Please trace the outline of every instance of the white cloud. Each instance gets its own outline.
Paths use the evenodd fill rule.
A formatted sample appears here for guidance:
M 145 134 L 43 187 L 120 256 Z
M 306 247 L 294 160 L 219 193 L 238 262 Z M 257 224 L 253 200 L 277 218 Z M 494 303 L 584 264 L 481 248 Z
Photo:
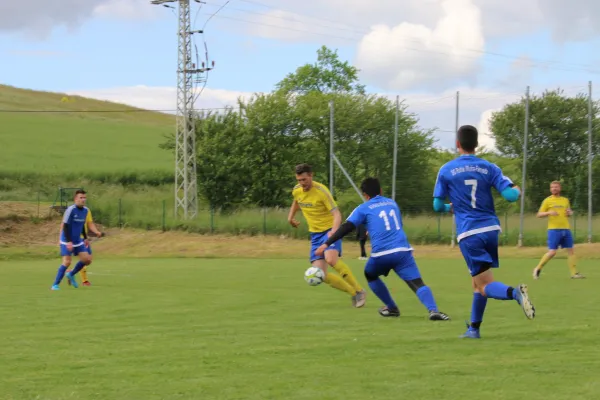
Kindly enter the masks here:
M 129 18 L 136 19 L 149 17 L 156 7 L 143 0 L 28 0 L 18 1 L 0 0 L 0 32 L 19 32 L 36 39 L 45 39 L 55 27 L 62 26 L 72 30 L 78 27 L 87 20 L 95 16 L 108 16 L 112 18 Z
M 365 79 L 381 88 L 394 90 L 419 89 L 429 88 L 434 89 L 454 86 L 457 81 L 475 83 L 473 79 L 479 69 L 478 56 L 471 51 L 484 51 L 484 43 L 480 11 L 470 0 L 443 0 L 442 5 L 444 13 L 434 28 L 408 23 L 402 23 L 392 28 L 386 25 L 377 25 L 360 41 L 356 58 L 356 64 L 361 69 Z M 465 48 L 472 52 L 465 52 Z
M 560 42 L 571 40 L 573 41 L 588 40 L 592 37 L 600 35 L 600 3 L 596 0 L 537 0 L 540 9 L 546 25 L 551 26 L 554 39 Z
M 136 86 L 120 87 L 92 90 L 70 90 L 67 94 L 86 97 L 129 105 L 145 109 L 167 111 L 175 112 L 176 108 L 176 95 L 177 91 L 175 87 L 154 87 L 142 85 Z M 218 108 L 222 108 L 228 106 L 236 106 L 238 97 L 248 98 L 252 95 L 251 93 L 218 89 L 205 88 L 202 92 L 195 105 L 197 109 Z
M 477 126 L 479 133 L 479 146 L 484 147 L 489 150 L 495 150 L 495 141 L 490 132 L 490 121 L 493 112 L 498 110 L 491 109 L 489 110 L 485 110 L 482 114 L 478 125 Z
M 160 7 L 150 4 L 150 0 L 104 0 L 104 2 L 96 7 L 93 11 L 94 16 L 109 18 L 130 19 L 134 20 L 145 19 L 151 19 L 159 16 Z

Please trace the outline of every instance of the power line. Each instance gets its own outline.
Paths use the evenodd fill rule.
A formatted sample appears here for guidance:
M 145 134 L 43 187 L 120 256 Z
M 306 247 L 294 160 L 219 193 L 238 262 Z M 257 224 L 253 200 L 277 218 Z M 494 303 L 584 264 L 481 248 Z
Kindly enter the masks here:
M 153 109 L 141 109 L 119 110 L 12 110 L 0 109 L 0 113 L 138 113 L 159 112 L 163 113 L 170 112 L 174 113 L 178 110 L 174 109 L 169 110 Z M 232 109 L 235 107 L 231 106 L 229 107 L 225 107 L 203 108 L 199 109 L 195 108 L 194 111 L 202 111 L 223 110 Z
M 556 70 L 567 71 L 583 71 L 595 74 L 600 74 L 600 70 L 591 65 L 576 63 L 566 63 L 561 61 L 530 58 L 526 60 L 535 66 Z M 360 39 L 355 37 L 340 36 L 301 29 L 263 23 L 262 22 L 245 20 L 228 16 L 218 15 L 219 18 L 229 19 L 252 24 L 266 26 L 290 31 L 294 31 L 344 40 L 351 41 L 356 41 Z M 468 48 L 460 48 L 460 50 L 479 54 L 512 60 L 523 60 L 522 56 L 518 56 L 483 50 Z M 246 3 L 263 6 L 272 9 L 288 12 L 306 18 L 324 21 L 339 25 L 346 25 L 339 22 L 312 16 L 267 5 L 261 3 L 248 0 L 239 0 Z M 297 19 L 263 13 L 245 9 L 229 7 L 228 9 L 255 15 L 263 16 L 268 18 L 299 23 L 309 23 Z M 311 26 L 316 26 L 341 31 L 345 31 L 356 34 L 365 35 L 372 31 L 365 29 L 343 28 L 310 22 Z M 456 54 L 439 51 L 424 49 L 417 49 L 403 46 L 404 49 L 408 50 L 456 56 Z M 407 37 L 407 41 L 417 44 L 423 44 L 418 40 Z M 444 43 L 435 43 L 434 41 L 433 45 L 440 47 L 451 47 Z M 205 5 L 216 7 L 222 7 L 222 5 L 208 3 Z M 479 59 L 479 57 L 467 57 L 472 59 Z M 459 55 L 464 59 L 466 55 Z M 564 65 L 564 69 L 559 67 Z

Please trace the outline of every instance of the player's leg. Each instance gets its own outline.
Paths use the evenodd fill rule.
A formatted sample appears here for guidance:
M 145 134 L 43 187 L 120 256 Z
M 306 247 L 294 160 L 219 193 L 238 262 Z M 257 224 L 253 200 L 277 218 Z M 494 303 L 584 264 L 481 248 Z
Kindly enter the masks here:
M 560 244 L 563 249 L 567 249 L 568 255 L 568 265 L 572 279 L 582 279 L 585 277 L 577 271 L 577 265 L 576 267 L 577 262 L 576 257 L 574 250 L 574 242 L 571 231 L 567 229 L 563 233 Z
M 325 276 L 324 282 L 332 287 L 345 292 L 354 297 L 356 295 L 356 291 L 343 279 L 337 275 L 328 273 L 328 265 L 324 258 L 316 255 L 315 251 L 323 242 L 327 240 L 326 234 L 323 240 L 323 234 L 311 234 L 311 239 L 310 262 L 313 266 L 320 268 L 323 272 Z
M 383 303 L 385 306 L 379 309 L 379 314 L 384 317 L 399 317 L 400 313 L 399 309 L 392 297 L 386 285 L 379 277 L 382 275 L 387 276 L 390 270 L 394 266 L 386 258 L 387 256 L 373 258 L 372 256 L 367 262 L 365 267 L 364 274 L 370 288 Z
M 356 279 L 348 265 L 340 259 L 342 252 L 342 241 L 340 240 L 330 246 L 324 253 L 325 259 L 328 264 L 337 271 L 344 281 L 350 285 L 354 289 L 355 293 L 353 300 L 353 305 L 356 307 L 363 307 L 366 301 L 366 293 Z M 322 241 L 325 242 L 327 239 L 326 234 Z
M 534 318 L 535 310 L 528 297 L 526 285 L 519 285 L 516 289 L 503 283 L 495 281 L 491 268 L 499 267 L 498 252 L 498 231 L 466 237 L 459 242 L 459 246 L 471 274 L 474 292 L 473 297 L 471 315 L 471 322 L 468 326 L 468 331 L 461 337 L 468 338 L 480 338 L 479 331 L 487 303 L 487 297 L 499 300 L 515 300 L 520 304 L 528 318 Z
M 86 250 L 89 255 L 89 263 L 83 266 L 83 267 L 80 272 L 82 281 L 83 286 L 89 286 L 91 285 L 88 278 L 87 271 L 87 267 L 93 262 L 93 258 L 92 254 L 91 245 L 86 247 Z
M 534 279 L 539 279 L 541 272 L 543 268 L 556 254 L 560 241 L 560 235 L 558 234 L 558 230 L 547 230 L 547 238 L 548 252 L 544 254 L 540 261 L 533 271 L 533 275 Z
M 367 258 L 366 247 L 366 238 L 361 238 L 359 241 L 361 253 L 361 255 L 359 259 L 365 259 Z
M 66 246 L 61 244 L 60 247 L 60 254 L 62 259 L 60 267 L 58 269 L 56 277 L 54 282 L 51 288 L 53 290 L 59 290 L 59 286 L 61 282 L 64 277 L 67 270 L 71 263 L 71 252 L 69 252 Z
M 431 290 L 423 281 L 419 269 L 413 256 L 412 252 L 405 252 L 401 253 L 398 253 L 398 259 L 396 264 L 394 270 L 399 277 L 406 282 L 409 287 L 417 296 L 420 301 L 428 311 L 430 320 L 447 320 L 451 319 L 448 315 L 439 311 L 435 299 Z
M 480 293 L 489 298 L 500 300 L 515 300 L 522 309 L 527 318 L 532 319 L 535 317 L 535 308 L 529 298 L 527 285 L 521 284 L 514 288 L 501 282 L 495 281 L 493 275 L 491 268 L 499 268 L 498 245 L 499 231 L 477 235 L 483 243 L 483 249 L 490 258 L 489 265 L 487 257 L 482 258 L 483 262 L 482 266 L 485 271 L 473 277 L 476 286 Z
M 69 272 L 65 275 L 71 284 L 74 288 L 78 288 L 78 285 L 76 281 L 75 276 L 83 267 L 91 262 L 90 256 L 87 252 L 87 248 L 83 245 L 74 248 L 74 254 L 79 256 L 79 260 L 73 269 L 73 270 Z

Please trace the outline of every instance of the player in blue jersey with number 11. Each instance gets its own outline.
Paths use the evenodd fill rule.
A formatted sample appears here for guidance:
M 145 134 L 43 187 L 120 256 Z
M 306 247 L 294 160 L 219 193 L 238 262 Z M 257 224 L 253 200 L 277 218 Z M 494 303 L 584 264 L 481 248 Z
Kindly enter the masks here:
M 379 314 L 384 317 L 400 317 L 400 310 L 392 298 L 386 285 L 379 277 L 387 276 L 392 269 L 415 293 L 421 302 L 429 310 L 429 319 L 435 321 L 450 320 L 449 316 L 439 311 L 431 290 L 423 281 L 412 253 L 412 249 L 402 228 L 402 219 L 399 207 L 394 200 L 381 196 L 381 187 L 379 181 L 375 178 L 367 178 L 361 183 L 361 188 L 367 201 L 356 208 L 348 218 L 326 242 L 314 252 L 319 256 L 332 244 L 336 242 L 359 226 L 364 224 L 371 238 L 372 253 L 365 267 L 365 276 L 371 289 L 386 306 L 379 309 Z
M 501 230 L 500 223 L 495 211 L 492 188 L 495 188 L 508 202 L 514 202 L 520 197 L 520 189 L 508 178 L 504 175 L 498 166 L 474 155 L 478 142 L 478 131 L 474 126 L 466 125 L 459 128 L 457 135 L 457 145 L 460 156 L 442 166 L 439 171 L 433 194 L 433 207 L 436 212 L 455 212 L 458 245 L 470 271 L 474 291 L 470 323 L 466 333 L 461 337 L 468 338 L 480 338 L 480 328 L 488 298 L 500 300 L 515 300 L 523 310 L 527 318 L 532 319 L 535 315 L 535 309 L 529 298 L 527 286 L 523 283 L 514 288 L 494 280 L 491 268 L 499 268 L 498 245 L 499 234 Z M 450 198 L 450 204 L 443 204 L 446 198 Z

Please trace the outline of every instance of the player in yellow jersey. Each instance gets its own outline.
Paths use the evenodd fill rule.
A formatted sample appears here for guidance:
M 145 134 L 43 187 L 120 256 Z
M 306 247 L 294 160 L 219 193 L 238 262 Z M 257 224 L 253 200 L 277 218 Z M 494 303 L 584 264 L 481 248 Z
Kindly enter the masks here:
M 88 211 L 84 227 L 86 234 L 89 238 L 89 231 L 91 231 L 98 237 L 102 237 L 103 233 L 98 229 L 93 220 L 91 210 L 88 209 Z M 93 257 L 92 254 L 91 245 L 88 245 L 86 250 L 89 255 L 89 262 L 80 270 L 82 281 L 83 286 L 92 286 L 88 279 L 87 272 L 87 268 L 92 262 Z M 71 284 L 68 279 L 69 286 Z
M 534 279 L 538 279 L 545 264 L 555 256 L 559 246 L 568 250 L 568 264 L 572 279 L 580 279 L 585 277 L 576 270 L 576 257 L 574 251 L 574 243 L 570 228 L 568 217 L 573 214 L 569 200 L 565 197 L 561 196 L 561 184 L 557 181 L 552 181 L 550 187 L 551 195 L 544 200 L 537 214 L 538 218 L 548 217 L 548 237 L 547 241 L 549 250 L 542 258 L 539 263 L 535 268 L 533 272 Z
M 295 218 L 297 211 L 301 210 L 307 222 L 311 238 L 310 263 L 324 272 L 325 276 L 324 282 L 337 289 L 346 292 L 352 296 L 352 305 L 358 308 L 364 306 L 366 299 L 366 292 L 357 281 L 349 267 L 340 259 L 342 252 L 342 244 L 340 240 L 331 245 L 325 252 L 323 256 L 317 256 L 315 252 L 339 227 L 342 222 L 342 216 L 333 197 L 327 187 L 313 180 L 312 166 L 306 164 L 296 165 L 295 172 L 298 183 L 292 191 L 293 201 L 288 217 L 288 221 L 294 229 L 300 224 Z M 338 272 L 340 276 L 326 272 L 328 264 Z

